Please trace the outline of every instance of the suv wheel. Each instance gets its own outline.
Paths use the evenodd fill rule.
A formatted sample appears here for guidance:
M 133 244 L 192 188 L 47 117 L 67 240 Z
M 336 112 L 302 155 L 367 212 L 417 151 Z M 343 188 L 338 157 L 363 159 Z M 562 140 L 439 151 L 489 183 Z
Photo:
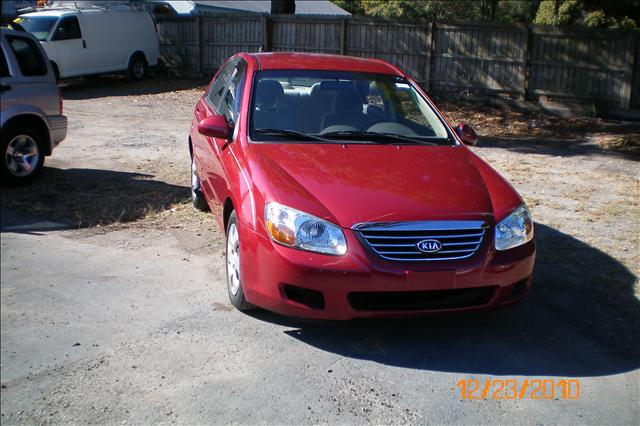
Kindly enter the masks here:
M 2 175 L 3 181 L 11 185 L 17 185 L 29 183 L 35 178 L 42 168 L 44 161 L 44 154 L 42 148 L 44 146 L 42 136 L 30 129 L 10 128 L 2 133 L 1 151 L 3 156 L 0 166 L 0 171 Z
M 247 302 L 244 295 L 240 270 L 241 261 L 240 254 L 240 240 L 236 214 L 234 210 L 230 216 L 227 228 L 226 248 L 227 284 L 229 297 L 232 305 L 241 311 L 251 310 L 255 307 Z

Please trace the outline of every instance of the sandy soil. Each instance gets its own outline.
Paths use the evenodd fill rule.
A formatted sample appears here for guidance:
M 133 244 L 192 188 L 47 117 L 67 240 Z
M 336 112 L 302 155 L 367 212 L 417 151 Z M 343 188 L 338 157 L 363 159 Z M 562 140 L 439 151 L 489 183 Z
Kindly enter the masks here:
M 640 270 L 640 157 L 635 148 L 640 125 L 595 119 L 562 120 L 549 116 L 448 102 L 440 105 L 452 122 L 464 121 L 475 126 L 482 138 L 475 151 L 508 178 L 529 204 L 535 219 L 539 250 L 533 293 L 517 307 L 481 317 L 368 323 L 330 324 L 291 320 L 267 313 L 244 315 L 231 309 L 225 292 L 222 237 L 209 214 L 196 212 L 190 205 L 187 135 L 193 108 L 207 81 L 150 81 L 134 84 L 107 77 L 95 83 L 72 82 L 64 86 L 65 112 L 70 119 L 69 136 L 55 151 L 38 181 L 29 187 L 2 189 L 2 207 L 19 226 L 2 232 L 2 423 L 261 423 L 487 423 L 519 421 L 550 423 L 634 423 L 639 417 L 640 304 L 637 280 Z M 584 385 L 580 402 L 500 401 L 464 402 L 455 396 L 455 383 L 461 378 L 578 377 Z M 45 218 L 55 223 L 46 225 L 31 217 Z

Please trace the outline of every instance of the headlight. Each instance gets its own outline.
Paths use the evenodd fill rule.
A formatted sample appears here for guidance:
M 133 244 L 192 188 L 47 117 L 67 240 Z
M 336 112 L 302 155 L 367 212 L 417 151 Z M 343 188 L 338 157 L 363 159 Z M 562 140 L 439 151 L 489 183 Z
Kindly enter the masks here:
M 326 254 L 339 255 L 344 255 L 347 251 L 346 239 L 341 228 L 317 217 L 305 213 L 282 205 L 275 202 L 269 202 L 265 208 L 265 223 L 270 238 L 276 242 L 287 246 Z
M 497 224 L 495 231 L 495 246 L 496 250 L 505 250 L 519 246 L 526 243 L 532 239 L 534 234 L 533 229 L 533 222 L 529 211 L 525 204 L 522 204 L 509 215 Z

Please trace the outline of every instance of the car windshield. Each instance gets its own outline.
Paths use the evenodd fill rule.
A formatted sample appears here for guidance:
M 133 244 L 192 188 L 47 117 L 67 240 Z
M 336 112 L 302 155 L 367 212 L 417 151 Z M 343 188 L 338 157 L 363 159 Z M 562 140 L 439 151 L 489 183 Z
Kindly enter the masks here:
M 41 41 L 45 41 L 51 29 L 58 19 L 57 17 L 47 16 L 39 16 L 37 17 L 18 17 L 12 22 L 31 34 L 38 40 Z
M 456 143 L 449 133 L 442 120 L 424 98 L 405 78 L 392 75 L 350 72 L 298 70 L 267 70 L 256 73 L 250 120 L 250 133 L 252 141 L 327 142 L 391 143 L 396 144 L 419 143 L 431 145 L 452 145 Z

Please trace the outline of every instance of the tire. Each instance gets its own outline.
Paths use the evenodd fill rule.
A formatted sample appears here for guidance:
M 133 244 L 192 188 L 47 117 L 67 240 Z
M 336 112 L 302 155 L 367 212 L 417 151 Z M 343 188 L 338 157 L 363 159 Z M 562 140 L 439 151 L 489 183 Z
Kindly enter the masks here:
M 248 311 L 256 308 L 245 300 L 240 271 L 239 231 L 235 211 L 233 211 L 230 216 L 227 228 L 225 258 L 227 283 L 227 287 L 230 300 L 233 306 L 240 311 Z
M 208 211 L 209 207 L 207 203 L 201 190 L 200 184 L 200 180 L 197 174 L 197 171 L 194 159 L 192 156 L 191 163 L 191 195 L 193 206 L 197 209 L 201 211 Z
M 138 53 L 134 55 L 131 59 L 127 71 L 127 76 L 130 81 L 140 81 L 146 76 L 147 72 L 147 62 L 143 54 Z
M 10 127 L 2 131 L 1 138 L 0 151 L 2 155 L 2 161 L 0 161 L 0 173 L 2 177 L 2 183 L 8 185 L 23 185 L 32 182 L 40 172 L 44 164 L 45 152 L 43 148 L 45 145 L 45 139 L 40 133 L 34 130 L 20 127 Z

